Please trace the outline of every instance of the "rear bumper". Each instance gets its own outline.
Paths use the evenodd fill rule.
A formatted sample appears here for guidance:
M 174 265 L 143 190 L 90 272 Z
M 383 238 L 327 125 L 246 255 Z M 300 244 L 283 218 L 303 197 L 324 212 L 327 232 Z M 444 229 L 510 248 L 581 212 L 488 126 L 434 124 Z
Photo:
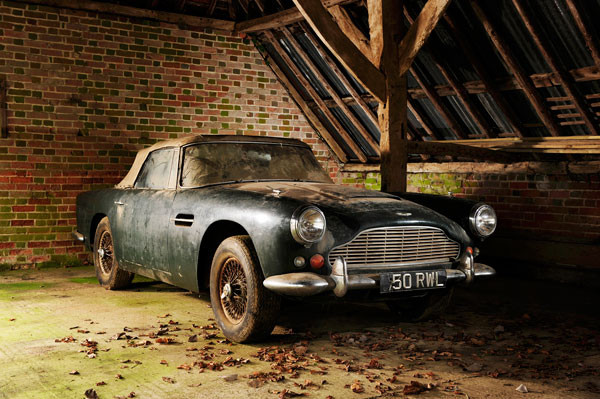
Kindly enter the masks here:
M 309 272 L 290 273 L 268 277 L 263 283 L 266 288 L 280 294 L 294 296 L 313 296 L 331 290 L 336 296 L 341 297 L 345 296 L 348 290 L 374 289 L 379 287 L 379 280 L 375 276 L 363 275 L 348 275 L 346 261 L 340 257 L 334 263 L 331 274 L 327 276 Z M 474 262 L 471 254 L 467 253 L 460 258 L 458 269 L 446 269 L 447 283 L 452 284 L 462 282 L 469 285 L 475 278 L 490 277 L 496 274 L 495 270 L 487 265 Z
M 81 242 L 85 242 L 85 236 L 79 232 L 77 231 L 73 231 L 72 234 L 73 238 L 78 241 Z

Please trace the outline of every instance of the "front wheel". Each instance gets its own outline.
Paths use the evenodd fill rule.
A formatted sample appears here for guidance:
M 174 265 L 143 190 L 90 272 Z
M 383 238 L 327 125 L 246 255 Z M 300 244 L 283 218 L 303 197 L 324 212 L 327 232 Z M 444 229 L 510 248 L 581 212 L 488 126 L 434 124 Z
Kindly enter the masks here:
M 440 315 L 446 309 L 450 302 L 454 287 L 440 291 L 430 292 L 421 297 L 413 298 L 408 298 L 386 301 L 387 307 L 403 321 L 422 321 Z
M 227 339 L 236 342 L 247 342 L 261 339 L 269 335 L 273 329 L 280 310 L 281 298 L 263 286 L 264 278 L 252 242 L 248 236 L 233 236 L 223 241 L 217 249 L 212 262 L 210 274 L 210 290 L 211 304 L 216 320 Z
M 96 275 L 101 286 L 107 289 L 112 290 L 121 289 L 127 287 L 132 281 L 134 274 L 120 269 L 114 251 L 114 243 L 108 217 L 104 217 L 98 224 L 94 238 L 93 257 Z

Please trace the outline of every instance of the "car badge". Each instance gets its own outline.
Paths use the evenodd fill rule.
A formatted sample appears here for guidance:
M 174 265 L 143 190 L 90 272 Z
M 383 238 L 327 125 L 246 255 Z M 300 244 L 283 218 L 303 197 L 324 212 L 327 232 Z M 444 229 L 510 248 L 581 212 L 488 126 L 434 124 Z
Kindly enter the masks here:
M 280 195 L 282 191 L 277 189 L 273 189 L 272 192 L 273 192 L 273 196 L 278 198 Z
M 407 217 L 412 215 L 412 213 L 408 212 L 397 212 L 396 214 L 399 216 L 405 216 Z

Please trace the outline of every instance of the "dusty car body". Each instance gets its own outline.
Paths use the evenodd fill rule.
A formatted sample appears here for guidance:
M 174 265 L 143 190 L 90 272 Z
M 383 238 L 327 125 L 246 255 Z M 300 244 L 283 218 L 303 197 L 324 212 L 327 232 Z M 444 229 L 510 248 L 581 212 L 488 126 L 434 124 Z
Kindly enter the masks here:
M 125 287 L 136 273 L 196 292 L 209 285 L 216 317 L 227 338 L 238 341 L 257 339 L 272 331 L 282 296 L 299 297 L 323 295 L 346 296 L 352 291 L 367 298 L 387 300 L 393 310 L 419 317 L 436 304 L 446 301 L 455 283 L 469 283 L 479 276 L 492 276 L 495 272 L 491 267 L 473 262 L 480 242 L 496 228 L 495 214 L 488 205 L 454 198 L 403 193 L 391 194 L 335 185 L 320 168 L 309 147 L 299 140 L 245 136 L 224 136 L 214 135 L 164 141 L 139 152 L 127 176 L 115 187 L 80 194 L 77 198 L 77 230 L 73 235 L 93 252 L 97 275 L 102 285 L 112 289 Z

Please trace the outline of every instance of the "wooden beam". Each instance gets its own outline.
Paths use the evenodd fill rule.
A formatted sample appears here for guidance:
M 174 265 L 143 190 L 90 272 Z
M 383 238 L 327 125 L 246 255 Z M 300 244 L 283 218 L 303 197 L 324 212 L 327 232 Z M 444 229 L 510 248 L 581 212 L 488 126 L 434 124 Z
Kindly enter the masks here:
M 383 29 L 381 22 L 383 18 L 382 1 L 380 0 L 367 0 L 367 6 L 369 29 L 369 42 L 371 53 L 370 59 L 378 69 L 381 65 L 381 60 L 383 53 Z
M 341 30 L 361 52 L 366 57 L 377 67 L 379 66 L 373 62 L 372 53 L 368 38 L 363 33 L 354 23 L 351 18 L 343 7 L 338 5 L 327 9 Z
M 467 138 L 468 136 L 462 130 L 458 122 L 450 111 L 445 106 L 442 99 L 430 84 L 424 81 L 415 68 L 411 67 L 410 71 L 413 76 L 419 85 L 424 91 L 427 97 L 448 125 L 457 138 Z
M 433 138 L 439 140 L 443 138 L 434 130 L 433 125 L 426 115 L 422 115 L 415 106 L 410 98 L 408 98 L 407 105 L 408 109 L 413 115 L 421 125 L 429 136 Z
M 429 52 L 436 66 L 455 92 L 469 113 L 481 132 L 488 137 L 495 137 L 496 135 L 491 129 L 489 124 L 482 114 L 471 99 L 466 89 L 444 66 L 440 58 L 438 49 L 432 46 L 432 51 Z M 411 24 L 415 23 L 406 6 L 404 8 L 404 14 Z
M 582 14 L 580 10 L 580 6 L 577 5 L 575 0 L 566 0 L 567 6 L 579 30 L 583 37 L 587 47 L 589 51 L 596 66 L 600 67 L 600 51 L 595 36 L 584 21 Z
M 472 46 L 471 41 L 463 32 L 461 26 L 455 23 L 448 11 L 445 16 L 445 21 L 452 33 L 454 39 L 464 53 L 468 61 L 473 67 L 476 73 L 480 76 L 482 85 L 484 89 L 493 99 L 507 119 L 509 125 L 516 135 L 522 137 L 524 136 L 521 128 L 519 120 L 515 112 L 501 93 L 498 86 L 479 57 L 476 50 Z
M 282 84 L 288 91 L 293 100 L 295 101 L 317 133 L 329 147 L 339 160 L 340 162 L 344 163 L 348 161 L 347 155 L 334 138 L 305 101 L 285 74 L 273 59 L 271 57 L 271 62 L 267 63 Z
M 422 142 L 412 141 L 408 143 L 408 152 L 412 154 L 445 155 L 455 157 L 504 163 L 511 163 L 520 160 L 525 160 L 522 155 L 510 154 L 502 151 L 476 147 L 460 144 L 455 144 L 449 141 L 441 142 L 428 141 Z
M 379 126 L 381 134 L 380 142 L 381 158 L 381 190 L 385 192 L 405 192 L 407 187 L 407 166 L 408 158 L 407 147 L 408 143 L 407 136 L 408 127 L 407 122 L 407 81 L 406 72 L 400 73 L 398 61 L 399 57 L 399 49 L 396 41 L 404 32 L 404 25 L 398 22 L 397 18 L 402 12 L 402 2 L 398 0 L 379 0 L 380 4 L 379 24 L 370 21 L 370 26 L 379 26 L 382 43 L 381 60 L 381 68 L 385 74 L 385 97 L 380 103 L 378 109 Z
M 213 15 L 216 7 L 217 1 L 218 0 L 211 0 L 210 4 L 209 5 L 207 10 L 207 14 L 209 17 Z
M 235 24 L 235 31 L 239 32 L 248 33 L 258 32 L 271 29 L 278 28 L 305 20 L 302 14 L 296 7 L 294 7 L 280 12 L 253 19 L 239 22 Z M 354 0 L 324 0 L 323 5 L 327 8 L 342 4 L 352 3 Z
M 365 98 L 367 96 L 360 95 L 346 76 L 344 72 L 340 70 L 337 65 L 322 46 L 320 42 L 312 33 L 310 29 L 308 29 L 305 23 L 300 23 L 305 32 L 307 37 L 315 48 L 317 49 L 325 62 L 336 75 L 337 77 L 342 83 L 350 94 L 352 99 L 360 106 L 375 126 L 378 126 L 378 121 L 370 107 L 369 107 Z M 348 99 L 344 99 L 345 103 Z
M 406 74 L 418 52 L 423 46 L 436 26 L 442 16 L 449 5 L 451 0 L 428 0 L 418 16 L 402 40 L 399 46 L 399 66 L 398 71 L 400 75 Z
M 234 22 L 174 13 L 139 8 L 114 4 L 110 3 L 85 0 L 74 1 L 70 0 L 22 0 L 23 3 L 35 4 L 68 9 L 88 11 L 108 14 L 162 21 L 184 26 L 196 28 L 207 28 L 221 30 L 231 32 L 234 30 Z
M 372 148 L 379 156 L 379 145 L 367 130 L 337 93 L 335 89 L 329 83 L 315 64 L 307 55 L 293 34 L 285 27 L 281 30 L 288 41 L 319 82 L 331 96 L 335 103 L 351 122 L 364 139 Z
M 559 61 L 549 49 L 550 47 L 543 35 L 540 34 L 540 28 L 523 5 L 522 0 L 512 0 L 513 4 L 517 10 L 530 34 L 545 60 L 557 76 L 562 87 L 566 94 L 572 99 L 573 103 L 584 121 L 586 126 L 591 134 L 598 135 L 599 133 L 596 119 L 592 114 L 589 108 L 575 86 L 571 76 L 565 68 L 561 65 Z
M 8 87 L 6 77 L 2 75 L 0 78 L 0 138 L 7 138 L 8 136 L 7 105 L 7 95 Z
M 516 78 L 537 114 L 551 135 L 556 136 L 560 136 L 560 127 L 557 122 L 553 119 L 550 111 L 546 107 L 543 99 L 528 76 L 519 64 L 509 46 L 500 35 L 498 31 L 481 7 L 475 0 L 471 0 L 471 4 L 478 18 L 483 25 L 489 37 L 503 59 Z
M 367 157 L 356 143 L 349 135 L 344 128 L 326 105 L 320 96 L 304 76 L 296 64 L 295 64 L 276 38 L 271 31 L 266 31 L 264 34 L 284 61 L 312 98 L 319 107 L 321 111 L 325 115 L 341 137 L 355 154 L 361 162 L 367 162 Z
M 384 101 L 386 94 L 385 77 L 381 71 L 374 66 L 368 58 L 364 56 L 352 42 L 341 30 L 322 4 L 320 0 L 294 0 L 294 2 L 307 21 L 322 41 L 346 68 L 364 87 L 380 101 Z

